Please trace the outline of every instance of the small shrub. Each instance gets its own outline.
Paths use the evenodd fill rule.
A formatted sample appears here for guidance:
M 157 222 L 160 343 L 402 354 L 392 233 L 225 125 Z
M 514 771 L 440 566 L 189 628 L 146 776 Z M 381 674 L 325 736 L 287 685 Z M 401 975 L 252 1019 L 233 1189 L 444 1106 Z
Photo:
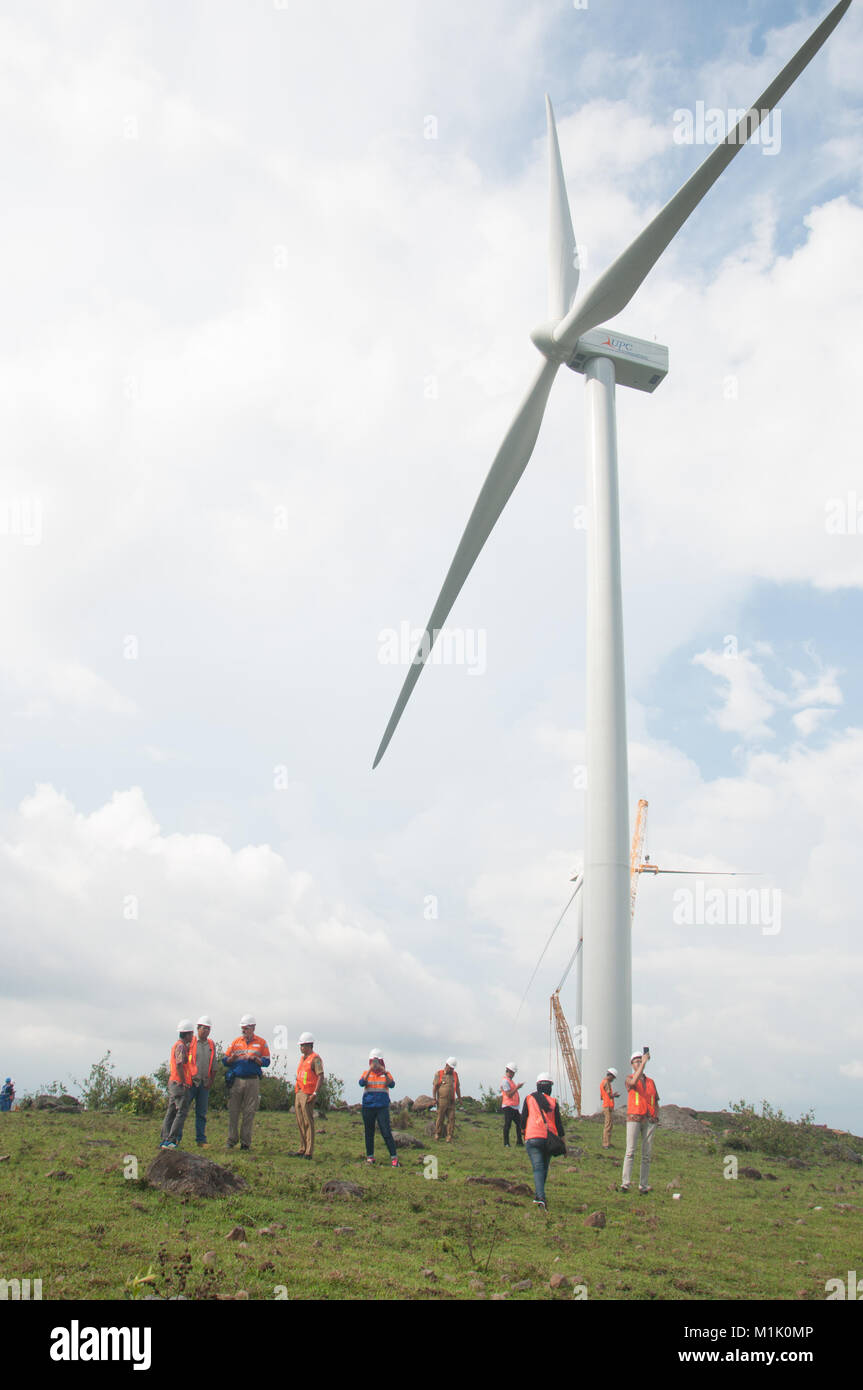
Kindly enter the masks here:
M 324 1114 L 333 1109 L 339 1108 L 343 1105 L 344 1081 L 333 1074 L 325 1073 L 324 1080 L 318 1090 L 316 1098 L 316 1108 L 320 1114 Z
M 479 1106 L 482 1113 L 497 1113 L 501 1107 L 501 1097 L 499 1088 L 481 1087 L 480 1091 Z
M 807 1112 L 796 1122 L 789 1119 L 780 1108 L 773 1108 L 767 1100 L 762 1100 L 760 1116 L 751 1104 L 742 1099 L 730 1105 L 733 1118 L 730 1127 L 729 1147 L 743 1151 L 755 1151 L 776 1156 L 804 1158 L 813 1155 L 819 1145 L 813 1123 L 813 1112 Z

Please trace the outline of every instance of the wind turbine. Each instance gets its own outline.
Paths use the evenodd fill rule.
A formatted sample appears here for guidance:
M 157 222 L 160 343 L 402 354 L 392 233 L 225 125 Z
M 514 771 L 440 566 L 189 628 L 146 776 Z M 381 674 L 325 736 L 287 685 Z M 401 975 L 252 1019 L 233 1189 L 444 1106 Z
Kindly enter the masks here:
M 551 102 L 546 98 L 550 161 L 549 320 L 529 335 L 544 358 L 485 479 L 372 764 L 382 759 L 427 658 L 468 575 L 531 458 L 554 379 L 563 364 L 585 375 L 588 404 L 588 486 L 586 718 L 587 773 L 583 911 L 585 936 L 583 1042 L 585 1094 L 595 1094 L 608 1065 L 624 1065 L 631 1047 L 631 937 L 629 825 L 615 400 L 615 383 L 652 392 L 668 371 L 668 349 L 596 327 L 625 308 L 667 246 L 728 165 L 819 50 L 849 8 L 851 0 L 840 0 L 739 122 L 634 241 L 599 278 L 579 302 L 575 302 L 579 276 L 577 252 Z

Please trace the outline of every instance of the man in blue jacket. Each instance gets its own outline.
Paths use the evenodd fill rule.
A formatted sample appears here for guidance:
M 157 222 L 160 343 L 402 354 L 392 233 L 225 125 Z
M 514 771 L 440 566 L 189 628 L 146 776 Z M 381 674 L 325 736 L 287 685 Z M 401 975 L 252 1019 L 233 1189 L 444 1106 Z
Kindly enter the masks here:
M 241 1020 L 241 1035 L 230 1044 L 222 1060 L 228 1071 L 228 1078 L 233 1078 L 230 1089 L 228 1149 L 234 1148 L 240 1139 L 241 1150 L 250 1150 L 254 1118 L 259 1104 L 261 1069 L 270 1066 L 270 1055 L 266 1041 L 255 1034 L 256 1019 L 247 1013 Z

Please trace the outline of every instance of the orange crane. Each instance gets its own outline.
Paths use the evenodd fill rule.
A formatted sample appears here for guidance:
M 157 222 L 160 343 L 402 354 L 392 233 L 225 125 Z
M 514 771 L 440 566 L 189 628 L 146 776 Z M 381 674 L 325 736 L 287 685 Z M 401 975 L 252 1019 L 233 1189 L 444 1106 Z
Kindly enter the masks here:
M 583 945 L 583 937 L 580 921 L 577 945 L 566 967 L 559 984 L 550 999 L 550 1032 L 556 1032 L 557 1059 L 557 1073 L 561 1071 L 561 1060 L 568 1079 L 577 1113 L 581 1115 L 581 1079 L 576 1050 L 574 1046 L 571 1032 L 559 999 L 560 992 Z M 631 849 L 630 870 L 631 879 L 630 884 L 631 913 L 634 920 L 637 891 L 640 875 L 644 873 L 661 874 L 708 874 L 712 876 L 736 876 L 737 871 L 693 870 L 675 870 L 663 869 L 652 863 L 645 851 L 647 824 L 648 802 L 643 798 L 638 801 Z M 554 927 L 528 984 L 522 1004 L 548 947 L 567 910 L 582 888 L 584 875 L 577 873 L 571 879 L 575 886 L 572 894 Z
M 569 1026 L 560 1003 L 559 994 L 583 944 L 583 937 L 580 930 L 577 946 L 565 970 L 559 985 L 550 997 L 550 1024 L 556 1031 L 559 1075 L 561 1058 L 567 1075 L 575 1107 L 579 1116 L 581 1115 L 581 1079 L 579 1066 Z M 646 834 L 648 801 L 640 799 L 638 803 L 631 852 L 631 912 L 634 917 L 636 895 Z M 582 875 L 574 875 L 576 886 L 571 899 L 575 897 L 582 885 Z

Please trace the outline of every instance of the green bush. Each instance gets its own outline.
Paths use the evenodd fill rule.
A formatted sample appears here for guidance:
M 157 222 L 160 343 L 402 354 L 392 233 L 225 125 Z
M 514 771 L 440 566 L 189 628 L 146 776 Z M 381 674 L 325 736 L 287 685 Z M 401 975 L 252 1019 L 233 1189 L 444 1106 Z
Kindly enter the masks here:
M 501 1096 L 500 1089 L 491 1087 L 487 1088 L 481 1086 L 479 1104 L 482 1113 L 497 1113 L 501 1107 Z
M 75 1083 L 80 1090 L 83 1103 L 88 1110 L 109 1111 L 115 1108 L 114 1102 L 117 1090 L 122 1083 L 116 1074 L 110 1060 L 111 1053 L 109 1049 L 97 1062 L 93 1064 L 86 1079 Z
M 330 1110 L 338 1108 L 343 1104 L 344 1090 L 344 1081 L 333 1074 L 325 1073 L 323 1082 L 319 1088 L 316 1097 L 316 1108 L 320 1114 L 325 1114 Z
M 779 1107 L 774 1109 L 766 1099 L 761 1101 L 761 1114 L 757 1113 L 753 1105 L 742 1099 L 729 1105 L 733 1118 L 729 1126 L 731 1133 L 730 1146 L 745 1151 L 755 1151 L 776 1156 L 805 1158 L 814 1154 L 818 1146 L 818 1138 L 813 1126 L 814 1112 L 807 1112 L 797 1121 L 790 1120 Z

